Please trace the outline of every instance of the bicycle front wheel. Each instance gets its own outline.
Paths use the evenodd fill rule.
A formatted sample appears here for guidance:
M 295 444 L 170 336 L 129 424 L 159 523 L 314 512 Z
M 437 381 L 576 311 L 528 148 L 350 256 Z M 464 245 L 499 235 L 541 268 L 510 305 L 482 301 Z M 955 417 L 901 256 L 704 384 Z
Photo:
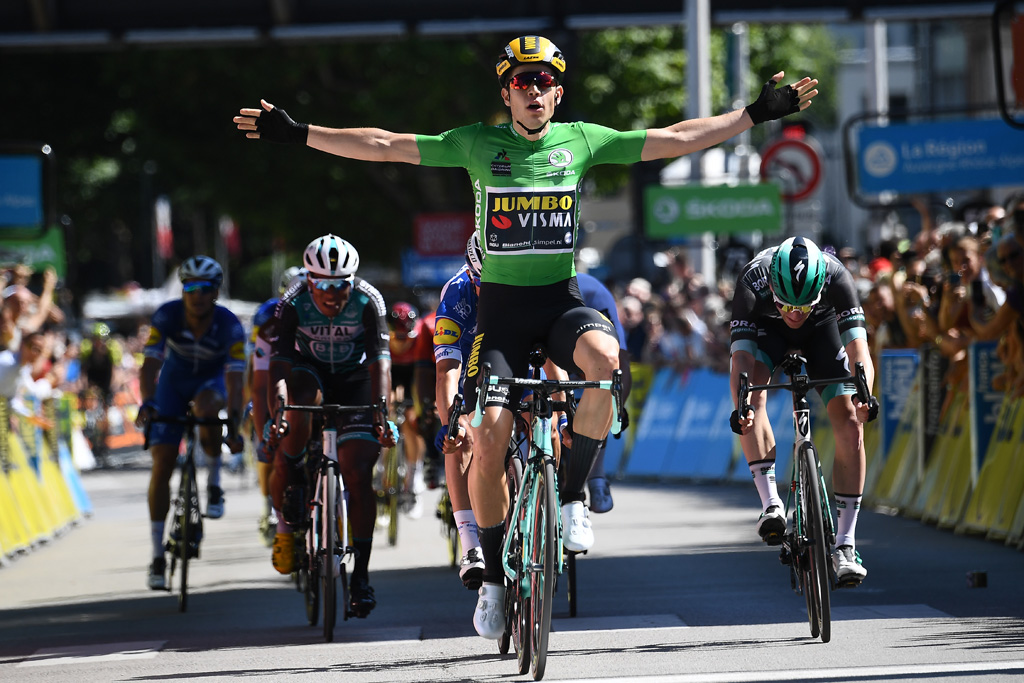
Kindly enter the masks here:
M 521 460 L 517 457 L 513 456 L 508 459 L 506 470 L 506 480 L 509 496 L 509 505 L 505 521 L 505 536 L 514 535 L 510 551 L 516 559 L 522 557 L 520 537 L 518 533 L 518 524 L 513 518 L 514 508 L 522 481 L 523 468 Z M 505 623 L 505 629 L 499 643 L 499 654 L 507 654 L 515 634 L 515 651 L 520 653 L 521 647 L 519 609 L 519 588 L 520 582 L 511 582 L 505 576 L 504 580 L 506 588 L 504 605 Z M 520 663 L 524 660 L 529 661 L 529 656 L 520 659 Z M 519 673 L 525 673 L 524 669 Z
M 798 454 L 800 471 L 801 503 L 806 541 L 806 554 L 804 590 L 808 608 L 808 616 L 812 637 L 820 637 L 823 642 L 829 642 L 831 633 L 830 614 L 830 585 L 829 572 L 830 550 L 826 541 L 825 524 L 823 513 L 825 503 L 819 477 L 816 452 L 811 444 L 804 444 Z
M 188 604 L 188 570 L 190 555 L 190 546 L 197 534 L 199 517 L 198 496 L 198 488 L 196 482 L 196 473 L 194 459 L 188 457 L 182 470 L 180 492 L 182 500 L 180 509 L 181 515 L 179 522 L 180 534 L 176 549 L 177 558 L 180 563 L 180 588 L 178 600 L 179 612 L 186 612 Z
M 321 541 L 318 551 L 323 611 L 323 631 L 326 642 L 332 642 L 337 610 L 336 591 L 337 586 L 334 566 L 337 558 L 337 506 L 338 498 L 337 483 L 333 469 L 325 467 L 321 479 L 321 501 L 319 530 Z
M 402 483 L 400 475 L 399 463 L 404 461 L 405 454 L 403 445 L 400 440 L 396 446 L 387 450 L 383 485 L 385 492 L 387 505 L 386 509 L 387 521 L 387 538 L 390 546 L 395 546 L 397 542 L 399 507 L 399 499 L 402 492 Z
M 532 654 L 531 670 L 534 680 L 540 680 L 544 674 L 550 629 L 554 588 L 558 571 L 559 548 L 557 548 L 558 531 L 557 526 L 558 514 L 556 494 L 557 481 L 552 463 L 548 460 L 544 463 L 543 474 L 537 483 L 537 495 L 534 501 L 533 525 L 530 541 L 530 581 L 531 587 L 530 634 Z

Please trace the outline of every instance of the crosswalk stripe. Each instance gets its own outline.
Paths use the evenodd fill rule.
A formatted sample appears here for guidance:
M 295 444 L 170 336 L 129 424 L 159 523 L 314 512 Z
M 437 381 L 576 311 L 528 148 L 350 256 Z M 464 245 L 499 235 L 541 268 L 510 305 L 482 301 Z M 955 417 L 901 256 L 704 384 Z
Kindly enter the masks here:
M 19 663 L 18 667 L 34 667 L 92 663 L 155 658 L 167 641 L 144 641 L 136 642 L 109 643 L 58 648 L 46 648 L 38 650 L 24 661 Z

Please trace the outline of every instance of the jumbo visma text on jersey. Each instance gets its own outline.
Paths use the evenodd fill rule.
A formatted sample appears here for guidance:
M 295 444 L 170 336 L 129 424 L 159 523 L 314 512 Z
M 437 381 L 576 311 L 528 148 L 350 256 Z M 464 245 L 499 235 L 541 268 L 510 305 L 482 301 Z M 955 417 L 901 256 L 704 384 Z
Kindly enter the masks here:
M 487 252 L 512 254 L 533 251 L 541 251 L 549 253 L 572 253 L 574 249 L 576 190 L 575 186 L 567 188 L 551 187 L 523 191 L 519 188 L 487 188 L 487 218 L 484 228 Z

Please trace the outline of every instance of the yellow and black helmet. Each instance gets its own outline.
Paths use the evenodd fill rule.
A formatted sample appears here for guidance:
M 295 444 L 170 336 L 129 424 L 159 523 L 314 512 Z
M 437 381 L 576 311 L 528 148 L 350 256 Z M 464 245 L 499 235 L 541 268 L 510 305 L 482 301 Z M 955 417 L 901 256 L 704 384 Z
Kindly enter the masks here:
M 500 84 L 504 87 L 507 79 L 504 75 L 513 67 L 520 64 L 544 63 L 552 67 L 555 73 L 556 80 L 561 81 L 565 73 L 566 66 L 563 54 L 559 48 L 547 38 L 530 35 L 516 38 L 506 45 L 496 65 L 496 72 Z

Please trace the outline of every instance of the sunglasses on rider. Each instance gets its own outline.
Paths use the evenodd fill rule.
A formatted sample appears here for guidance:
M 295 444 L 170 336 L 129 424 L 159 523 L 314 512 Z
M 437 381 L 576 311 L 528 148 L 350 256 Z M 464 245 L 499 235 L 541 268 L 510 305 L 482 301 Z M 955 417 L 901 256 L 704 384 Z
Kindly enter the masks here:
M 787 313 L 798 312 L 805 315 L 811 313 L 817 302 L 807 305 L 801 306 L 786 304 L 776 298 L 773 293 L 773 297 L 776 308 L 782 313 L 786 314 Z
M 352 280 L 345 278 L 315 277 L 309 274 L 308 280 L 315 288 L 321 291 L 326 291 L 333 288 L 343 292 L 349 288 L 352 284 Z
M 182 288 L 185 293 L 199 292 L 205 294 L 213 293 L 217 288 L 212 281 L 204 280 L 190 280 L 182 283 Z
M 542 91 L 557 86 L 557 81 L 553 75 L 547 72 L 524 72 L 514 75 L 510 80 L 508 84 L 511 89 L 524 90 L 528 89 L 530 86 L 535 85 Z

